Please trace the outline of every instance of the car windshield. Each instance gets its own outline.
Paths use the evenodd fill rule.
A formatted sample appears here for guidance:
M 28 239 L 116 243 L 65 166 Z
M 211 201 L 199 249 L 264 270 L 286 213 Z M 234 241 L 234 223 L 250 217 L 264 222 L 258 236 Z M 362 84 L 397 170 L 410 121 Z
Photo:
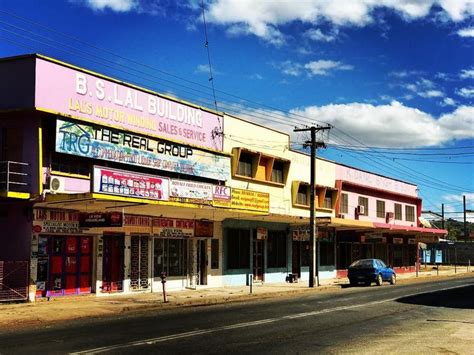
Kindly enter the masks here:
M 351 264 L 350 267 L 361 268 L 366 268 L 373 267 L 373 260 L 371 259 L 361 259 L 363 260 L 358 260 Z

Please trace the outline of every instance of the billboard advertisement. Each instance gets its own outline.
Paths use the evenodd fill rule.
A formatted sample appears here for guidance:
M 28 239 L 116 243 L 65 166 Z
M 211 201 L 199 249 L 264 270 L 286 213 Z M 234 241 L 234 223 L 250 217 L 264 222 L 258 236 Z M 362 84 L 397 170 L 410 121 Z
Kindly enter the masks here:
M 215 154 L 194 148 L 167 141 L 156 139 L 108 128 L 104 128 L 99 126 L 58 119 L 56 123 L 56 131 L 55 148 L 56 152 L 96 159 L 121 163 L 161 170 L 225 181 L 230 179 L 230 157 Z

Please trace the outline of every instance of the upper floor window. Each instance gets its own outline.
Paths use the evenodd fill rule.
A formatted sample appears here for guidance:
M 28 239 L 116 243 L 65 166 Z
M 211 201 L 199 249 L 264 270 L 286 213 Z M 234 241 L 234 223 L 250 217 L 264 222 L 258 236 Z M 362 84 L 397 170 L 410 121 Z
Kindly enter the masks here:
M 323 207 L 325 208 L 332 209 L 332 191 L 326 191 Z
M 385 218 L 385 201 L 379 200 L 377 200 L 376 203 L 376 207 L 377 209 L 376 214 L 378 218 Z
M 308 189 L 308 185 L 301 184 L 298 186 L 297 199 L 297 204 L 302 205 L 309 205 Z
M 252 177 L 252 156 L 248 154 L 242 153 L 241 152 L 238 164 L 237 173 L 239 175 L 243 176 Z
M 280 183 L 284 183 L 284 166 L 283 162 L 277 161 L 275 161 L 273 165 L 271 176 L 271 181 Z
M 348 195 L 347 193 L 343 193 L 341 194 L 340 207 L 340 213 L 343 214 L 347 214 L 348 212 Z
M 414 222 L 415 220 L 415 210 L 414 206 L 407 206 L 409 205 L 405 206 L 405 217 L 406 221 Z
M 368 199 L 369 198 L 360 196 L 358 198 L 358 205 L 363 207 L 363 211 L 361 211 L 360 215 L 368 216 L 368 210 L 369 206 Z
M 397 203 L 394 204 L 395 220 L 402 220 L 402 205 Z

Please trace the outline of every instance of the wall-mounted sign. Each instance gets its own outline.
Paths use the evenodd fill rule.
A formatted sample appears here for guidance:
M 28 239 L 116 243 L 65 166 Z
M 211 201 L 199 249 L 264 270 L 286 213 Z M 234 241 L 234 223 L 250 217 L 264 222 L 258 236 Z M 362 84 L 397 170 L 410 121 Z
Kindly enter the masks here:
M 180 219 L 164 218 L 155 218 L 152 220 L 153 230 L 153 234 L 158 237 L 165 238 L 190 238 L 194 237 L 195 233 L 195 221 L 193 220 Z
M 211 221 L 202 221 L 196 220 L 195 223 L 195 237 L 198 238 L 212 238 L 213 236 L 213 231 L 214 223 Z
M 150 92 L 99 77 L 41 59 L 36 59 L 36 89 L 35 106 L 40 109 L 62 113 L 100 124 L 117 126 L 129 131 L 171 139 L 193 145 L 221 151 L 223 147 L 223 135 L 217 133 L 222 131 L 223 117 L 198 108 L 171 100 Z M 53 80 L 55 85 L 50 85 Z
M 409 238 L 408 240 L 408 244 L 412 244 L 410 245 L 416 244 L 416 239 L 414 238 Z
M 153 200 L 169 200 L 169 179 L 161 177 L 130 172 L 94 166 L 93 173 L 93 192 L 120 196 L 146 199 Z
M 79 213 L 79 223 L 80 227 L 86 227 L 90 228 L 95 227 L 119 227 L 123 226 L 123 214 L 120 212 L 95 212 L 91 213 Z
M 255 191 L 239 189 L 231 188 L 231 201 L 221 200 L 213 200 L 213 206 L 251 211 L 269 213 L 269 194 Z
M 256 230 L 256 234 L 257 240 L 266 240 L 268 236 L 268 229 L 263 227 L 257 227 Z
M 56 123 L 56 137 L 55 148 L 56 152 L 121 163 L 161 170 L 225 181 L 230 178 L 230 158 L 175 143 L 146 137 L 127 132 L 74 122 L 65 121 L 58 119 Z
M 179 180 L 171 179 L 170 182 L 170 200 L 173 201 L 186 202 L 207 204 L 211 204 L 213 197 L 213 185 L 209 184 L 183 180 Z
M 152 217 L 147 216 L 135 215 L 125 214 L 124 222 L 124 226 L 131 226 L 150 227 L 152 224 Z
M 44 221 L 38 221 L 34 223 L 33 230 L 34 233 L 50 233 L 54 234 L 59 233 L 61 234 L 78 233 L 80 232 L 79 225 L 79 221 L 57 221 L 46 220 Z
M 393 238 L 393 244 L 403 244 L 403 238 Z
M 213 200 L 216 201 L 220 201 L 225 204 L 228 203 L 230 206 L 231 196 L 231 189 L 229 186 L 215 185 L 213 187 Z
M 292 231 L 292 240 L 295 241 L 309 241 L 310 239 L 310 235 L 309 230 L 305 229 L 296 229 Z

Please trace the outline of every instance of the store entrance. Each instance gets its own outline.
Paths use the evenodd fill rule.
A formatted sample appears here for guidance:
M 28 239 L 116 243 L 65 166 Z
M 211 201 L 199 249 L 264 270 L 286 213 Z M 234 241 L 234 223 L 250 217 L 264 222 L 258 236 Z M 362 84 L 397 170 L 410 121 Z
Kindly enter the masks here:
M 303 244 L 299 241 L 293 241 L 292 244 L 292 274 L 298 276 L 298 278 L 301 278 L 301 244 Z
M 143 290 L 149 288 L 149 274 L 148 270 L 149 254 L 149 246 L 148 236 L 131 235 L 130 268 L 130 288 L 133 290 Z
M 199 275 L 199 277 L 197 281 L 199 286 L 200 285 L 207 285 L 207 240 L 198 240 L 197 243 L 197 268 Z
M 256 239 L 258 238 L 254 237 L 253 242 L 253 273 L 254 281 L 264 281 L 264 249 L 263 251 L 264 244 L 264 240 Z
M 103 267 L 102 288 L 102 292 L 118 292 L 123 291 L 124 265 L 124 234 L 104 234 L 103 239 Z
M 90 293 L 92 288 L 92 259 L 91 255 L 92 247 L 92 238 L 88 236 L 39 236 L 38 259 L 37 288 L 38 296 L 48 297 L 53 296 L 73 295 L 77 294 Z

